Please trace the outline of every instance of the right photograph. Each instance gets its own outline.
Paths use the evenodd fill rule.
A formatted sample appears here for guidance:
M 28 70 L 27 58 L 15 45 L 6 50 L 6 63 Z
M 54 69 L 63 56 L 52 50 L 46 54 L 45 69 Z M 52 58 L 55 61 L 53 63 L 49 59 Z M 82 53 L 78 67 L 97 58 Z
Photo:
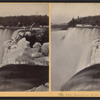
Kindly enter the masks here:
M 100 91 L 100 3 L 54 3 L 55 4 L 51 4 L 51 90 L 54 91 Z

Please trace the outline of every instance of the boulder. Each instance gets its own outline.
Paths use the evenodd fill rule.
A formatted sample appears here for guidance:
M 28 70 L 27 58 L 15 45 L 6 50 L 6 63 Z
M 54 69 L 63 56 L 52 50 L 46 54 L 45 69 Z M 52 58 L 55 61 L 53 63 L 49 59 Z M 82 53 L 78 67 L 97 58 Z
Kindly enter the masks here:
M 38 42 L 36 42 L 33 46 L 33 51 L 35 52 L 39 52 L 41 49 L 41 44 Z
M 24 49 L 29 47 L 29 42 L 25 40 L 27 39 L 23 38 L 20 40 L 19 40 L 17 44 L 19 48 L 23 48 Z
M 49 54 L 49 43 L 44 43 L 41 48 L 41 51 L 44 56 L 48 56 Z
M 26 31 L 25 34 L 26 35 L 31 36 L 31 32 L 30 31 Z
M 33 46 L 33 48 L 41 47 L 41 44 L 38 42 L 36 42 Z

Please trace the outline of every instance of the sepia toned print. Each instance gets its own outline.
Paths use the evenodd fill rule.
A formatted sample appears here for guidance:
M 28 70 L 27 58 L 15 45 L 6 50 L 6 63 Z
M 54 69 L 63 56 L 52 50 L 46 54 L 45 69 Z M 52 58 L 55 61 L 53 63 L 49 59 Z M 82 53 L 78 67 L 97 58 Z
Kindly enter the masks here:
M 100 65 L 100 13 L 99 8 L 100 10 L 100 4 L 98 3 L 65 3 L 61 4 L 51 4 L 51 70 L 51 90 L 54 91 L 100 91 Z
M 0 91 L 31 91 L 48 91 L 49 89 L 49 4 L 43 4 L 25 3 L 1 3 L 0 6 Z

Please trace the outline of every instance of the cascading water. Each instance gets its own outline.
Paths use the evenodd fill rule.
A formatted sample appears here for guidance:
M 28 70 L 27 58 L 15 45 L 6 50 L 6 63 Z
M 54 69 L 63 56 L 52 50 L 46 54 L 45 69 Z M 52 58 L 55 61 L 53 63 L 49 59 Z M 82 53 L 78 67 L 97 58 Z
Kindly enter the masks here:
M 13 38 L 13 35 L 14 31 L 17 31 L 13 29 L 6 29 L 2 28 L 1 30 L 0 28 L 0 64 L 1 64 L 4 53 L 4 50 L 3 45 L 4 41 L 6 41 L 10 39 L 11 38 Z
M 98 28 L 69 28 L 69 29 L 65 31 L 66 30 L 56 31 L 52 31 L 51 40 L 51 68 L 51 77 L 52 81 L 51 82 L 52 86 L 52 90 L 59 90 L 63 84 L 67 82 L 74 74 L 82 69 L 84 69 L 89 64 L 92 52 L 92 48 L 91 50 L 92 45 L 92 41 L 97 39 L 100 38 L 100 29 Z

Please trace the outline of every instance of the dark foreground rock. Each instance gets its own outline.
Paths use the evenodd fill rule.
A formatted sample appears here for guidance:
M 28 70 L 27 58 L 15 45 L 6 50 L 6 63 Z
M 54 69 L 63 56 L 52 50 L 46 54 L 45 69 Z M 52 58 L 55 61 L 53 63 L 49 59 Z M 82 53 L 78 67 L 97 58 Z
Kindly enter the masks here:
M 100 91 L 100 64 L 96 64 L 94 65 L 93 65 L 82 70 L 76 74 L 66 83 L 62 86 L 61 91 Z
M 48 66 L 32 65 L 28 65 L 24 64 L 18 65 L 12 64 L 10 65 L 4 66 L 1 68 L 0 69 L 0 91 L 24 91 L 29 90 L 34 88 L 36 89 L 33 91 L 38 91 L 38 90 L 40 91 L 44 90 L 44 87 L 43 86 L 47 87 L 46 89 L 46 91 L 48 87 L 44 84 L 48 82 L 49 78 L 49 68 Z M 42 88 L 40 88 L 40 89 L 38 88 L 42 86 Z M 37 90 L 36 88 L 37 87 L 38 87 Z

